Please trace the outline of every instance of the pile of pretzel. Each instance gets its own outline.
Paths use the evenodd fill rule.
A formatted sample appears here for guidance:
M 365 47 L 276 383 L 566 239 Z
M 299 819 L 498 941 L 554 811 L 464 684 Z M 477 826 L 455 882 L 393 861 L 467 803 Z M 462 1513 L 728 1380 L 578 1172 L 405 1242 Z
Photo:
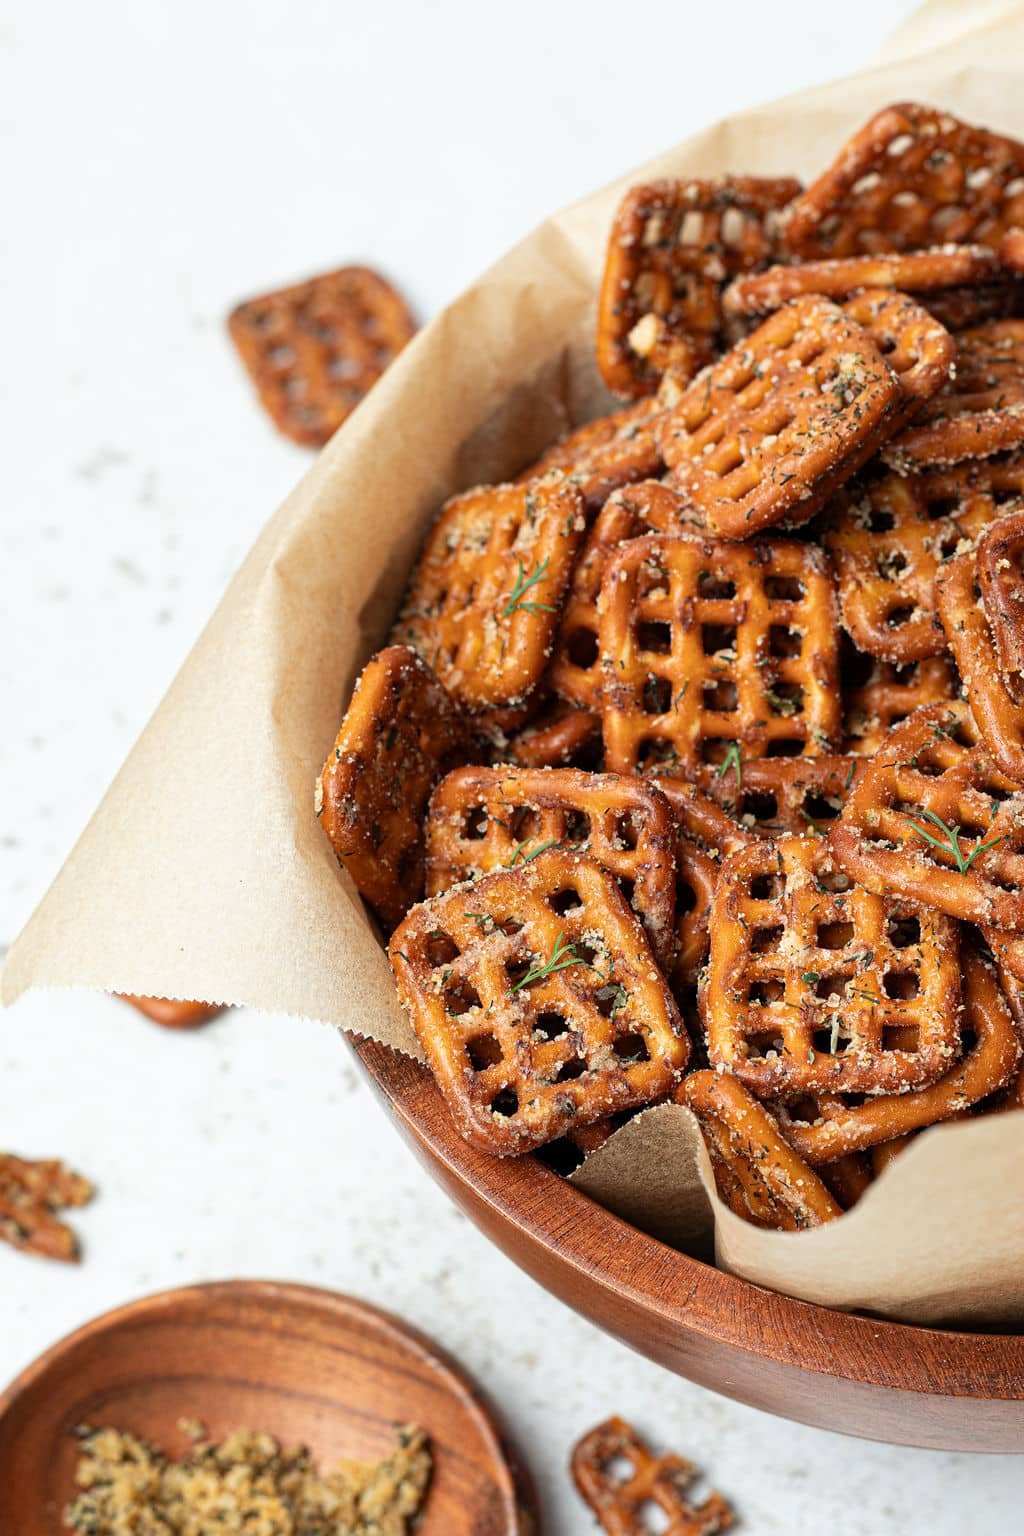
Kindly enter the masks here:
M 560 1166 L 583 1158 L 640 1107 L 673 1100 L 692 1109 L 703 1129 L 722 1198 L 739 1214 L 769 1227 L 805 1228 L 840 1215 L 912 1137 L 937 1121 L 1022 1107 L 1021 1036 L 1024 1002 L 1024 317 L 1024 146 L 920 105 L 896 105 L 875 116 L 809 189 L 787 179 L 675 180 L 631 188 L 613 224 L 598 307 L 597 358 L 604 380 L 630 404 L 569 434 L 511 483 L 472 489 L 443 505 L 413 573 L 391 643 L 364 670 L 317 788 L 317 811 L 338 858 L 386 928 L 397 990 L 463 1135 L 498 1156 L 545 1148 Z

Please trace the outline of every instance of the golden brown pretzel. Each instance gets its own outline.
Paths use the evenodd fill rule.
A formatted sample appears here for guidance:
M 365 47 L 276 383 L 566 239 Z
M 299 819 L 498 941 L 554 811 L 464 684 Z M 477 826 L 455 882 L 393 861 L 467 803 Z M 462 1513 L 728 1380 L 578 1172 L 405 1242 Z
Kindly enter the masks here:
M 578 1491 L 608 1536 L 643 1536 L 656 1528 L 666 1536 L 717 1536 L 731 1528 L 735 1520 L 731 1508 L 718 1492 L 712 1492 L 700 1505 L 692 1505 L 686 1492 L 698 1475 L 694 1465 L 677 1455 L 655 1455 L 630 1425 L 617 1416 L 594 1428 L 578 1442 L 572 1453 L 571 1468 Z M 660 1523 L 654 1527 L 649 1516 L 652 1510 L 659 1511 Z M 622 1476 L 615 1475 L 619 1466 L 623 1466 Z
M 855 879 L 877 893 L 896 893 L 970 923 L 1024 931 L 1024 789 L 1000 772 L 980 741 L 978 729 L 966 704 L 922 708 L 900 725 L 869 763 L 828 837 L 837 862 Z
M 394 639 L 419 652 L 456 699 L 467 711 L 476 712 L 495 706 L 517 706 L 527 700 L 543 674 L 557 629 L 564 595 L 585 528 L 582 498 L 576 488 L 556 471 L 530 484 L 482 487 L 451 499 L 442 509 L 409 582 L 405 604 L 395 628 Z
M 1009 319 L 985 323 L 957 335 L 956 374 L 922 408 L 914 422 L 883 447 L 882 459 L 901 472 L 929 465 L 947 465 L 988 456 L 1024 445 L 1024 320 Z
M 817 1227 L 842 1214 L 842 1207 L 811 1168 L 794 1152 L 781 1135 L 776 1120 L 733 1075 L 708 1070 L 691 1073 L 676 1090 L 675 1099 L 693 1111 L 701 1127 L 716 1176 L 720 1196 L 737 1215 L 759 1226 L 792 1231 Z
M 349 267 L 242 303 L 233 310 L 228 321 L 230 335 L 259 393 L 263 405 L 281 432 L 301 443 L 319 446 L 327 441 L 415 333 L 416 324 L 399 293 L 377 273 L 365 267 Z
M 394 925 L 424 889 L 424 838 L 422 822 L 434 781 L 461 758 L 468 742 L 460 712 L 427 666 L 408 647 L 392 646 L 374 656 L 360 676 L 334 746 L 316 784 L 316 811 L 337 858 L 386 925 Z
M 974 287 L 955 287 L 945 290 L 937 290 L 921 296 L 921 302 L 946 329 L 955 335 L 990 321 L 1011 318 L 1020 312 L 1020 285 L 1015 279 L 1004 280 Z
M 751 835 L 691 783 L 680 779 L 665 778 L 654 781 L 671 806 L 676 826 L 676 896 L 677 952 L 671 979 L 677 998 L 695 983 L 707 953 L 710 906 L 722 858 L 751 841 Z
M 929 249 L 892 253 L 866 254 L 778 266 L 737 278 L 723 294 L 723 310 L 734 315 L 765 315 L 804 293 L 813 293 L 840 300 L 864 289 L 894 289 L 909 294 L 924 294 L 958 285 L 973 286 L 997 280 L 1002 274 L 1000 261 L 991 249 L 978 245 L 943 245 Z
M 690 1046 L 675 1004 L 658 971 L 642 927 L 610 874 L 586 857 L 551 848 L 530 861 L 456 887 L 415 907 L 392 936 L 389 952 L 397 987 L 436 1079 L 463 1136 L 499 1157 L 530 1151 L 576 1127 L 664 1097 L 689 1059 Z
M 708 769 L 700 776 L 706 793 L 750 834 L 760 837 L 822 833 L 838 814 L 863 768 L 861 760 L 851 756 L 828 755 L 808 758 L 753 759 L 722 771 L 721 765 L 713 774 Z
M 697 525 L 683 498 L 664 483 L 648 480 L 620 490 L 610 496 L 590 529 L 573 574 L 548 675 L 549 685 L 564 698 L 587 709 L 600 708 L 601 682 L 598 602 L 604 571 L 613 552 L 627 540 L 653 532 L 675 534 Z
M 904 392 L 868 332 L 829 300 L 807 295 L 782 308 L 692 382 L 661 424 L 661 445 L 672 483 L 692 504 L 715 535 L 743 540 L 774 524 L 807 522 L 835 489 L 866 460 L 896 423 Z
M 751 545 L 726 544 L 709 539 L 647 536 L 624 544 L 608 561 L 601 593 L 600 648 L 604 681 L 602 703 L 606 765 L 609 771 L 691 775 L 702 763 L 729 763 L 737 758 L 823 753 L 836 739 L 840 725 L 835 604 L 828 560 L 817 547 L 795 540 L 775 539 Z
M 823 1166 L 816 1170 L 817 1175 L 837 1201 L 844 1211 L 851 1209 L 863 1196 L 874 1181 L 877 1173 L 870 1155 L 863 1153 L 854 1153 Z
M 988 964 L 969 946 L 964 945 L 963 958 L 965 1009 L 964 1032 L 968 1041 L 963 1058 L 950 1068 L 935 1084 L 909 1093 L 867 1098 L 860 1104 L 847 1104 L 838 1099 L 812 1108 L 777 1106 L 781 1131 L 793 1149 L 815 1167 L 854 1152 L 889 1142 L 937 1122 L 952 1118 L 1011 1083 L 1021 1058 L 1021 1040 L 1002 991 Z
M 166 1028 L 185 1029 L 198 1027 L 222 1011 L 222 1005 L 190 1000 L 169 999 L 161 997 L 127 994 L 118 994 L 154 1022 Z
M 18 1249 L 56 1260 L 75 1261 L 79 1258 L 78 1243 L 73 1233 L 55 1214 L 59 1209 L 84 1206 L 94 1195 L 93 1186 L 84 1178 L 68 1169 L 63 1162 L 55 1160 L 29 1161 L 8 1153 L 0 1153 L 0 1239 Z
M 675 957 L 675 821 L 668 802 L 651 784 L 634 777 L 586 773 L 570 768 L 466 767 L 448 774 L 433 790 L 427 820 L 427 894 L 434 897 L 460 881 L 532 861 L 543 848 L 555 846 L 588 855 L 617 878 L 641 922 L 660 966 L 669 971 Z
M 1024 497 L 1016 509 L 1006 513 L 988 527 L 978 540 L 976 552 L 976 574 L 984 610 L 1002 673 L 1008 675 L 1024 673 L 1024 594 L 1022 566 L 1024 555 Z
M 845 749 L 848 753 L 872 757 L 888 740 L 893 729 L 918 708 L 957 700 L 960 696 L 960 680 L 950 657 L 946 655 L 899 666 L 855 653 L 851 657 L 848 652 L 843 658 L 843 698 Z
M 801 188 L 790 178 L 727 177 L 717 181 L 667 180 L 631 188 L 622 201 L 611 230 L 598 305 L 596 353 L 600 371 L 607 385 L 626 397 L 651 393 L 667 371 L 688 379 L 715 355 L 722 326 L 720 291 L 731 276 L 760 267 L 774 252 L 770 222 Z
M 599 509 L 613 492 L 624 486 L 663 473 L 664 467 L 660 447 L 660 426 L 663 409 L 658 401 L 644 400 L 584 424 L 557 441 L 533 464 L 517 476 L 516 483 L 530 483 L 557 469 L 572 480 L 583 498 L 585 508 L 589 513 Z
M 1019 783 L 1024 783 L 1024 682 L 1017 673 L 1004 674 L 989 618 L 979 592 L 976 550 L 968 550 L 949 562 L 936 576 L 936 595 L 939 612 L 975 721 L 990 755 L 1000 770 Z M 1003 520 L 990 526 L 998 528 Z
M 599 715 L 556 700 L 526 727 L 509 740 L 505 755 L 522 766 L 535 768 L 568 766 L 593 770 L 599 768 L 601 755 L 601 723 Z
M 921 249 L 952 242 L 974 241 L 997 249 L 1004 231 L 1024 218 L 1024 145 L 961 122 L 950 114 L 916 103 L 899 103 L 881 110 L 842 147 L 831 167 L 791 203 L 784 220 L 784 238 L 790 254 L 798 260 Z
M 875 289 L 865 291 L 842 302 L 843 311 L 868 333 L 900 385 L 902 402 L 888 422 L 887 433 L 896 433 L 902 425 L 915 419 L 921 410 L 952 378 L 958 346 L 951 334 L 920 303 L 898 291 Z
M 1024 274 L 1024 227 L 1019 227 L 1007 230 L 1000 244 L 999 252 L 1001 263 L 1012 271 L 1019 274 Z M 1022 213 L 1021 225 L 1024 226 L 1024 213 Z
M 959 980 L 956 925 L 928 908 L 914 908 L 896 896 L 872 894 L 842 873 L 822 838 L 790 837 L 740 850 L 724 860 L 712 903 L 710 962 L 702 984 L 701 1006 L 711 1063 L 732 1072 L 759 1095 L 782 1091 L 902 1092 L 938 1079 L 959 1047 Z M 917 1032 L 913 1050 L 893 1044 L 893 1031 L 913 1025 Z

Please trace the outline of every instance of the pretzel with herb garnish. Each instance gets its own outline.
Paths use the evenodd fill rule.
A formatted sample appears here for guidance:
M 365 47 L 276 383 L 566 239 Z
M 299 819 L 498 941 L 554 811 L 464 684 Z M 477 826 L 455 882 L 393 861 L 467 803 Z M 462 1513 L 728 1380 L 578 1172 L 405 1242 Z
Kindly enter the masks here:
M 750 835 L 774 838 L 783 835 L 824 834 L 837 816 L 864 767 L 860 760 L 853 756 L 825 755 L 817 757 L 751 759 L 737 765 L 736 771 L 707 770 L 700 776 L 705 793 Z
M 733 1527 L 734 1515 L 726 1500 L 715 1491 L 699 1504 L 692 1504 L 686 1494 L 698 1475 L 695 1467 L 678 1455 L 655 1455 L 630 1424 L 615 1416 L 587 1433 L 572 1451 L 571 1466 L 577 1490 L 608 1536 L 641 1536 L 654 1529 L 662 1530 L 665 1536 L 717 1536 Z M 651 1522 L 651 1510 L 657 1510 L 661 1523 L 655 1527 Z
M 593 420 L 575 429 L 559 440 L 517 477 L 516 483 L 533 483 L 555 469 L 570 478 L 580 493 L 587 513 L 597 511 L 612 493 L 624 486 L 661 474 L 665 470 L 660 447 L 660 427 L 663 410 L 658 400 L 644 399 L 634 404 Z
M 550 847 L 531 860 L 454 887 L 414 908 L 393 935 L 388 950 L 399 993 L 440 1088 L 465 1138 L 500 1157 L 525 1152 L 558 1138 L 570 1127 L 592 1123 L 618 1111 L 653 1102 L 667 1093 L 689 1059 L 690 1047 L 678 1010 L 659 972 L 641 925 L 612 876 L 587 857 Z
M 0 1153 L 0 1239 L 18 1249 L 51 1259 L 73 1262 L 80 1258 L 76 1236 L 55 1214 L 59 1209 L 84 1207 L 93 1197 L 94 1189 L 89 1181 L 68 1169 L 63 1162 L 56 1160 L 30 1161 L 8 1153 Z
M 768 314 L 802 294 L 813 293 L 836 299 L 846 298 L 863 290 L 886 289 L 921 295 L 961 285 L 970 287 L 998 280 L 1002 274 L 1000 259 L 986 246 L 946 244 L 923 250 L 859 255 L 774 266 L 736 279 L 723 294 L 723 308 L 728 314 L 758 316 Z
M 980 325 L 958 334 L 955 374 L 919 411 L 917 419 L 882 448 L 882 458 L 900 473 L 931 465 L 943 466 L 986 457 L 1024 445 L 1024 320 L 1006 319 Z
M 904 293 L 882 289 L 869 289 L 844 301 L 842 307 L 844 313 L 861 325 L 874 342 L 900 386 L 902 401 L 887 422 L 886 434 L 891 435 L 916 418 L 923 408 L 953 377 L 958 345 L 943 325 L 922 305 Z
M 776 842 L 760 841 L 724 860 L 712 903 L 710 961 L 702 984 L 701 1005 L 711 1063 L 731 1072 L 758 1095 L 784 1091 L 901 1092 L 937 1080 L 959 1048 L 959 980 L 956 925 L 928 908 L 913 908 L 898 896 L 873 894 L 844 874 L 831 855 L 826 839 L 788 836 Z M 902 1049 L 893 1036 L 903 1025 L 917 1028 L 914 1050 Z
M 919 708 L 955 702 L 960 697 L 961 683 L 951 657 L 943 655 L 904 665 L 897 665 L 848 651 L 842 661 L 844 748 L 848 754 L 871 757 L 888 742 L 894 728 Z
M 634 777 L 579 772 L 572 768 L 467 767 L 457 769 L 437 785 L 431 799 L 427 821 L 427 895 L 435 896 L 457 882 L 532 861 L 544 848 L 557 847 L 586 854 L 618 879 L 641 922 L 660 966 L 670 970 L 675 954 L 675 821 L 666 799 L 651 784 Z

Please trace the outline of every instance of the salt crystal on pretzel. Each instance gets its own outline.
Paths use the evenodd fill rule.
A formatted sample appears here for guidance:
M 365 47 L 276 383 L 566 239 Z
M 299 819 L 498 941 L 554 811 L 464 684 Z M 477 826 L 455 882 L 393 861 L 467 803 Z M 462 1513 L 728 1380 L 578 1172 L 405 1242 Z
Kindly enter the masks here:
M 876 893 L 894 893 L 967 922 L 1024 932 L 1024 789 L 999 770 L 981 741 L 979 731 L 965 703 L 920 709 L 897 728 L 864 770 L 828 840 L 837 862 L 855 879 Z
M 758 1095 L 785 1090 L 897 1093 L 936 1080 L 959 1052 L 959 980 L 956 925 L 928 908 L 912 908 L 898 896 L 871 893 L 842 872 L 824 839 L 790 836 L 773 843 L 764 840 L 725 859 L 712 902 L 710 962 L 702 984 L 701 1003 L 711 1063 L 733 1073 Z M 918 1029 L 914 1050 L 893 1045 L 893 1031 L 906 1024 Z
M 788 178 L 725 177 L 719 180 L 663 180 L 629 189 L 612 224 L 598 306 L 596 353 L 599 370 L 610 388 L 628 397 L 651 393 L 667 371 L 688 379 L 715 355 L 722 330 L 721 291 L 730 278 L 763 265 L 774 254 L 772 227 L 778 213 L 800 189 L 800 183 Z
M 692 1072 L 676 1090 L 675 1099 L 693 1111 L 701 1127 L 723 1199 L 737 1215 L 761 1227 L 791 1231 L 815 1228 L 841 1215 L 843 1209 L 818 1176 L 786 1143 L 773 1116 L 735 1077 L 713 1071 Z
M 1021 1040 L 1005 997 L 991 968 L 972 946 L 965 945 L 963 953 L 965 1053 L 936 1083 L 915 1091 L 866 1099 L 853 1105 L 835 1099 L 827 1106 L 815 1105 L 807 1116 L 800 1106 L 775 1105 L 782 1134 L 795 1151 L 815 1167 L 861 1150 L 885 1144 L 936 1123 L 956 1117 L 1012 1082 L 1021 1059 Z
M 525 767 L 535 768 L 568 766 L 593 770 L 599 768 L 601 756 L 601 723 L 599 715 L 556 700 L 527 726 L 509 740 L 505 757 Z
M 391 938 L 389 952 L 398 990 L 439 1086 L 463 1135 L 480 1148 L 500 1156 L 527 1152 L 563 1135 L 568 1128 L 598 1121 L 612 1113 L 650 1103 L 667 1094 L 690 1055 L 689 1040 L 641 926 L 612 876 L 587 857 L 552 848 L 523 864 L 456 886 L 413 909 Z
M 844 745 L 847 753 L 871 757 L 888 741 L 893 730 L 918 708 L 955 701 L 960 697 L 960 679 L 950 657 L 944 655 L 902 665 L 897 665 L 856 653 L 851 658 L 848 652 L 843 659 L 843 705 Z
M 376 272 L 364 267 L 350 267 L 241 303 L 229 316 L 228 329 L 265 407 L 281 431 L 300 443 L 320 446 L 330 438 L 415 333 L 416 324 L 400 294 Z
M 925 404 L 937 394 L 953 376 L 957 345 L 950 333 L 919 303 L 902 292 L 882 289 L 869 289 L 844 301 L 842 310 L 866 330 L 899 383 L 903 398 L 887 425 L 887 432 L 896 432 L 900 425 L 914 420 Z
M 784 835 L 806 835 L 810 832 L 821 833 L 838 816 L 864 765 L 854 756 L 827 755 L 818 757 L 752 759 L 736 765 L 735 770 L 703 772 L 700 779 L 707 794 L 751 836 L 774 838 Z
M 624 486 L 661 474 L 665 470 L 660 447 L 660 428 L 663 408 L 659 401 L 645 400 L 593 420 L 574 430 L 551 446 L 540 458 L 517 477 L 516 483 L 531 483 L 556 469 L 566 475 L 580 491 L 586 511 L 592 512 L 600 508 L 612 493 Z
M 919 250 L 951 242 L 975 242 L 997 249 L 1006 229 L 1024 222 L 1024 144 L 959 121 L 948 113 L 915 103 L 899 103 L 881 110 L 842 147 L 832 165 L 788 206 L 784 219 L 784 237 L 789 254 L 797 260 Z
M 693 1465 L 678 1455 L 655 1455 L 630 1424 L 615 1416 L 587 1433 L 572 1451 L 571 1468 L 578 1491 L 608 1536 L 639 1536 L 656 1529 L 668 1536 L 718 1536 L 732 1527 L 735 1515 L 723 1497 L 714 1491 L 700 1504 L 691 1504 L 686 1493 L 699 1474 Z
M 766 315 L 802 294 L 813 293 L 840 300 L 865 289 L 894 289 L 909 294 L 926 294 L 958 285 L 973 286 L 998 280 L 1001 275 L 1001 260 L 986 246 L 945 244 L 925 250 L 858 255 L 777 266 L 737 278 L 723 294 L 723 309 L 733 315 Z
M 694 538 L 648 536 L 627 542 L 609 560 L 602 585 L 599 640 L 603 678 L 602 708 L 606 766 L 610 771 L 690 775 L 703 764 L 729 762 L 738 757 L 813 755 L 827 751 L 839 732 L 838 649 L 833 585 L 826 557 L 813 545 L 783 538 L 746 546 Z
M 883 459 L 902 473 L 922 466 L 955 464 L 969 459 L 979 459 L 1024 445 L 1024 319 L 984 323 L 958 335 L 956 369 L 951 379 L 921 410 L 916 420 L 881 449 Z
M 707 953 L 710 906 L 721 862 L 726 855 L 750 842 L 750 835 L 692 784 L 680 779 L 663 778 L 654 782 L 670 804 L 676 825 L 676 895 L 677 951 L 671 979 L 677 998 L 696 982 Z
M 784 307 L 694 379 L 661 425 L 661 446 L 671 473 L 668 481 L 690 501 L 715 536 L 743 540 L 776 523 L 806 523 L 833 491 L 871 455 L 895 421 L 904 397 L 899 383 L 866 329 L 827 299 L 807 295 Z
M 578 490 L 557 471 L 529 484 L 482 487 L 452 498 L 441 510 L 409 583 L 405 604 L 395 627 L 394 639 L 419 651 L 454 697 L 469 712 L 524 704 L 544 673 L 556 633 L 563 599 L 585 528 L 582 498 Z
M 458 882 L 532 861 L 543 848 L 558 847 L 586 854 L 615 876 L 643 925 L 661 968 L 669 970 L 675 955 L 675 821 L 668 802 L 650 783 L 634 777 L 579 772 L 573 768 L 465 767 L 448 774 L 433 791 L 427 819 L 427 894 L 434 897 Z
M 422 822 L 434 780 L 461 758 L 469 741 L 460 712 L 430 669 L 408 648 L 394 645 L 374 655 L 359 678 L 336 741 L 316 785 L 316 811 L 337 858 L 386 924 L 394 924 L 423 893 L 425 848 Z

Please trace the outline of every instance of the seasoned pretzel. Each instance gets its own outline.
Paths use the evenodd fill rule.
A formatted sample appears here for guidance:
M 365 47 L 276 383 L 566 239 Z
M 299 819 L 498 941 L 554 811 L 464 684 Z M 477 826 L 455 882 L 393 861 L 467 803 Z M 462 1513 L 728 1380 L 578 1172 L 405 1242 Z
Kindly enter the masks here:
M 601 716 L 584 709 L 579 709 L 557 700 L 551 706 L 509 741 L 507 755 L 521 766 L 535 768 L 569 766 L 593 770 L 600 766 L 601 748 Z
M 29 1161 L 8 1153 L 0 1153 L 0 1239 L 18 1249 L 61 1261 L 77 1261 L 80 1249 L 74 1234 L 55 1214 L 59 1209 L 81 1207 L 90 1201 L 95 1191 L 90 1182 L 67 1168 L 63 1162 L 57 1160 Z
M 975 720 L 989 754 L 1000 769 L 1019 784 L 1024 783 L 1024 680 L 1016 673 L 1004 673 L 989 618 L 979 594 L 979 577 L 976 551 L 970 549 L 949 562 L 936 576 L 936 597 L 940 615 Z M 998 529 L 1004 518 L 990 527 Z
M 222 1005 L 200 1001 L 182 1000 L 151 996 L 120 994 L 122 998 L 154 1022 L 166 1028 L 185 1029 L 198 1027 L 222 1011 Z
M 722 858 L 750 842 L 750 834 L 692 784 L 680 779 L 665 778 L 654 781 L 671 806 L 676 826 L 676 882 L 677 954 L 671 980 L 677 997 L 696 982 L 707 953 L 710 906 Z
M 675 956 L 675 821 L 670 806 L 654 786 L 638 778 L 586 773 L 570 768 L 469 767 L 458 768 L 439 783 L 431 798 L 427 822 L 427 894 L 434 897 L 459 882 L 531 861 L 543 848 L 555 846 L 588 855 L 617 879 L 642 923 L 659 964 L 668 971 Z
M 1002 516 L 987 528 L 977 542 L 976 557 L 976 577 L 980 590 L 982 603 L 1002 673 L 1008 676 L 1024 673 L 1024 590 L 1022 586 L 1022 561 L 1024 557 L 1024 497 L 1017 509 Z
M 951 1119 L 1011 1083 L 1021 1058 L 1021 1040 L 1004 996 L 989 966 L 971 947 L 965 946 L 962 958 L 964 980 L 966 1049 L 962 1060 L 954 1064 L 936 1083 L 913 1092 L 865 1099 L 861 1104 L 848 1104 L 837 1098 L 804 1111 L 803 1106 L 776 1105 L 781 1132 L 797 1153 L 816 1167 L 857 1151 L 888 1143 L 940 1121 Z
M 612 771 L 688 775 L 705 763 L 726 763 L 737 758 L 822 753 L 836 740 L 840 723 L 834 593 L 826 558 L 818 548 L 796 540 L 776 539 L 752 545 L 725 544 L 709 539 L 649 536 L 629 541 L 609 559 L 601 592 L 600 649 L 604 682 L 602 704 L 606 767 Z
M 855 879 L 876 893 L 894 893 L 967 922 L 1024 931 L 1024 790 L 999 771 L 985 748 L 968 706 L 957 703 L 921 709 L 899 726 L 865 769 L 828 839 L 837 862 Z
M 416 331 L 415 321 L 399 293 L 377 273 L 365 267 L 350 267 L 244 302 L 235 308 L 228 319 L 228 331 L 257 389 L 261 402 L 281 432 L 302 444 L 323 445 L 349 415 Z
M 961 122 L 950 114 L 914 103 L 899 103 L 883 109 L 843 146 L 830 168 L 789 205 L 783 222 L 786 247 L 796 260 L 918 250 L 950 242 L 976 242 L 997 249 L 1005 229 L 1024 220 L 1024 145 Z
M 676 1090 L 675 1098 L 696 1114 L 714 1167 L 721 1197 L 737 1215 L 759 1226 L 790 1231 L 815 1228 L 842 1214 L 842 1207 L 811 1168 L 794 1152 L 781 1135 L 775 1119 L 735 1077 L 709 1070 L 691 1073 Z
M 1001 263 L 1015 273 L 1024 274 L 1024 227 L 1008 229 L 1001 242 L 999 251 Z M 1024 214 L 1022 214 L 1022 225 L 1024 225 Z
M 806 295 L 779 311 L 692 382 L 661 425 L 661 445 L 672 483 L 693 505 L 715 535 L 741 540 L 782 521 L 792 525 L 807 521 L 835 489 L 875 451 L 904 400 L 901 387 L 866 330 L 827 299 Z
M 863 1196 L 874 1181 L 877 1173 L 872 1160 L 866 1153 L 854 1153 L 814 1170 L 844 1211 L 851 1209 Z
M 599 621 L 598 602 L 603 576 L 612 553 L 627 540 L 653 532 L 675 534 L 697 526 L 680 494 L 661 482 L 650 480 L 615 492 L 605 504 L 589 532 L 573 574 L 548 675 L 550 686 L 564 698 L 585 708 L 600 709 L 601 673 L 599 662 Z
M 917 909 L 895 896 L 873 894 L 842 873 L 823 839 L 789 836 L 733 853 L 723 863 L 712 904 L 710 959 L 701 998 L 710 1062 L 731 1071 L 758 1095 L 781 1091 L 901 1092 L 937 1080 L 959 1049 L 959 980 L 956 925 L 929 909 Z M 913 1049 L 902 1048 L 892 1037 L 904 1025 L 917 1030 Z
M 918 708 L 957 700 L 960 696 L 960 681 L 950 657 L 943 656 L 899 666 L 848 651 L 843 658 L 843 698 L 845 749 L 848 753 L 870 757 L 887 742 L 893 729 Z
M 788 178 L 727 177 L 716 181 L 666 180 L 631 188 L 622 201 L 611 230 L 598 305 L 596 352 L 599 370 L 609 387 L 628 397 L 652 393 L 666 371 L 688 379 L 714 356 L 722 330 L 721 291 L 729 278 L 763 265 L 774 252 L 771 222 L 800 189 L 800 183 Z
M 833 755 L 798 759 L 754 759 L 723 771 L 721 767 L 712 774 L 707 770 L 700 776 L 707 794 L 750 834 L 762 838 L 821 833 L 839 814 L 852 787 L 864 768 L 857 757 Z
M 1024 320 L 1002 320 L 987 323 L 958 334 L 955 376 L 922 408 L 917 420 L 883 447 L 882 456 L 888 464 L 902 472 L 929 465 L 946 465 L 987 456 L 1024 445 Z
M 921 296 L 921 302 L 939 323 L 955 335 L 990 321 L 1011 318 L 1019 312 L 1020 286 L 1014 279 L 970 287 L 955 287 L 945 290 L 938 290 Z
M 495 706 L 516 706 L 526 701 L 544 672 L 557 629 L 562 601 L 586 525 L 580 492 L 557 472 L 526 485 L 483 487 L 453 498 L 443 507 L 410 580 L 405 605 L 397 623 L 394 638 L 418 651 L 461 705 L 472 713 Z
M 842 310 L 869 334 L 900 385 L 902 401 L 888 421 L 887 432 L 894 433 L 904 424 L 916 418 L 922 407 L 944 387 L 953 375 L 958 345 L 947 330 L 919 303 L 904 293 L 875 288 L 854 296 L 843 303 Z
M 926 294 L 958 285 L 973 286 L 1000 279 L 1001 263 L 993 251 L 986 246 L 948 244 L 925 250 L 860 255 L 777 266 L 737 278 L 723 294 L 723 308 L 728 314 L 758 316 L 768 314 L 803 294 L 813 293 L 840 300 L 865 289 L 893 289 L 910 294 Z
M 656 1528 L 666 1536 L 718 1536 L 732 1527 L 735 1518 L 729 1504 L 715 1491 L 696 1507 L 687 1500 L 687 1491 L 698 1475 L 695 1467 L 678 1455 L 655 1455 L 630 1424 L 615 1416 L 587 1433 L 572 1451 L 571 1468 L 578 1491 L 608 1536 L 642 1536 Z M 655 1528 L 647 1516 L 658 1510 L 661 1522 Z M 619 1466 L 630 1469 L 616 1475 Z
M 385 924 L 393 925 L 423 893 L 425 857 L 422 821 L 434 780 L 461 758 L 468 741 L 458 709 L 428 667 L 407 647 L 391 646 L 373 657 L 359 678 L 336 741 L 316 785 L 316 811 L 337 858 Z
M 552 445 L 540 458 L 517 477 L 516 483 L 531 483 L 557 469 L 573 481 L 583 498 L 585 508 L 589 513 L 599 509 L 612 493 L 624 486 L 661 474 L 664 468 L 660 445 L 660 428 L 663 409 L 659 402 L 645 399 L 579 427 Z
M 528 863 L 456 887 L 415 907 L 392 936 L 389 952 L 397 987 L 440 1088 L 465 1138 L 500 1157 L 525 1152 L 617 1111 L 649 1103 L 668 1093 L 691 1050 L 676 1006 L 660 975 L 642 928 L 610 874 L 586 857 L 550 848 Z

